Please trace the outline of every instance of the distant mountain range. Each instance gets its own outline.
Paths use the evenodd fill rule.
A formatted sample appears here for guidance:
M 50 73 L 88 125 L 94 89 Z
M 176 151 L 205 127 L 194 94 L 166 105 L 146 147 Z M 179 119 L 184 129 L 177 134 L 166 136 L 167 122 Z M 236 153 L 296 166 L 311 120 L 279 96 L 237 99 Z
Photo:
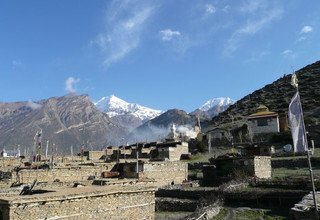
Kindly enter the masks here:
M 19 146 L 22 151 L 25 149 L 30 152 L 34 149 L 34 137 L 37 131 L 43 130 L 43 145 L 49 139 L 49 147 L 53 148 L 53 143 L 59 152 L 69 152 L 72 145 L 76 153 L 82 147 L 89 149 L 98 149 L 106 145 L 121 145 L 125 141 L 133 141 L 154 140 L 160 137 L 166 136 L 169 131 L 169 127 L 173 122 L 177 125 L 194 125 L 196 120 L 195 115 L 188 114 L 184 111 L 175 109 L 164 112 L 145 107 L 137 104 L 127 102 L 113 95 L 104 97 L 94 104 L 87 95 L 68 95 L 60 97 L 54 97 L 35 102 L 29 101 L 9 103 L 0 103 L 0 149 L 4 147 L 10 148 Z M 215 103 L 205 109 L 202 107 L 203 112 L 210 111 L 210 107 L 216 108 Z
M 105 112 L 109 117 L 113 117 L 121 115 L 131 115 L 140 119 L 144 122 L 158 116 L 163 112 L 159 110 L 156 110 L 133 103 L 129 103 L 113 95 L 110 96 L 101 98 L 98 102 L 94 103 L 100 111 Z
M 162 111 L 153 109 L 139 105 L 140 104 L 129 103 L 113 95 L 110 96 L 101 98 L 100 100 L 94 103 L 98 109 L 108 115 L 113 121 L 121 126 L 126 128 L 130 131 L 139 126 L 145 122 L 158 116 L 163 113 Z
M 159 140 L 167 135 L 171 124 L 175 123 L 177 127 L 182 126 L 186 129 L 192 129 L 197 122 L 197 116 L 204 116 L 208 119 L 202 122 L 202 127 L 215 126 L 244 119 L 250 114 L 254 112 L 260 104 L 264 104 L 272 111 L 286 114 L 290 100 L 296 90 L 290 84 L 291 75 L 285 75 L 279 79 L 252 93 L 235 102 L 229 98 L 217 98 L 210 100 L 194 111 L 189 114 L 182 110 L 172 109 L 165 112 L 155 110 L 136 104 L 126 102 L 114 96 L 104 97 L 94 104 L 87 95 L 69 95 L 61 97 L 54 97 L 35 102 L 29 101 L 9 103 L 0 102 L 0 149 L 4 147 L 11 149 L 19 146 L 21 151 L 25 149 L 31 152 L 34 145 L 34 137 L 37 131 L 43 130 L 43 145 L 48 140 L 50 149 L 55 150 L 52 144 L 61 152 L 70 152 L 71 145 L 76 153 L 82 146 L 86 149 L 100 149 L 107 145 L 120 145 L 127 141 L 144 141 Z M 320 141 L 320 60 L 297 71 L 299 82 L 299 88 L 307 129 L 318 146 Z
M 54 97 L 34 102 L 30 101 L 7 103 L 0 102 L 0 150 L 4 147 L 8 149 L 20 147 L 21 152 L 25 150 L 31 152 L 34 148 L 34 137 L 37 131 L 43 130 L 43 146 L 49 141 L 49 152 L 57 150 L 61 152 L 70 152 L 71 145 L 76 153 L 82 147 L 89 149 L 100 149 L 107 145 L 120 145 L 127 141 L 159 140 L 168 134 L 170 125 L 174 122 L 177 126 L 184 126 L 190 129 L 197 123 L 197 115 L 208 119 L 202 122 L 202 127 L 215 126 L 244 119 L 250 114 L 254 112 L 260 104 L 264 104 L 272 111 L 286 114 L 290 100 L 296 91 L 290 84 L 291 75 L 285 75 L 279 79 L 250 94 L 235 102 L 229 98 L 217 98 L 210 100 L 194 111 L 189 114 L 182 110 L 172 109 L 165 112 L 148 108 L 140 105 L 126 102 L 113 95 L 102 98 L 94 104 L 87 95 L 68 95 L 61 97 Z M 317 146 L 320 142 L 320 60 L 297 71 L 299 82 L 299 89 L 307 128 L 316 141 Z

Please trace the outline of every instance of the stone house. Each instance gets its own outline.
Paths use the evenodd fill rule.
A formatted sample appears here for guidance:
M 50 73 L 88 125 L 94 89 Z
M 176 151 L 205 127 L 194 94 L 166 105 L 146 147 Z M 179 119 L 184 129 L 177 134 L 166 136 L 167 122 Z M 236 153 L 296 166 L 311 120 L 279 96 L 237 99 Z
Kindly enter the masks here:
M 251 157 L 241 157 L 219 158 L 214 160 L 210 165 L 204 166 L 202 171 L 203 173 L 203 181 L 204 185 L 209 186 L 219 186 L 222 182 L 227 182 L 238 176 L 239 177 L 255 177 L 265 179 L 271 178 L 272 171 L 271 162 L 271 156 L 253 156 Z
M 177 141 L 173 141 L 175 142 L 166 142 L 157 144 L 156 151 L 156 153 L 152 154 L 151 159 L 152 160 L 159 160 L 174 161 L 178 161 L 180 160 L 182 155 L 186 155 L 189 154 L 189 147 L 187 142 Z
M 221 139 L 225 137 L 227 131 L 226 130 L 222 128 L 217 127 L 215 128 L 214 128 L 210 130 L 209 129 L 206 133 L 207 137 L 210 137 L 212 139 Z
M 257 108 L 257 112 L 250 115 L 249 115 L 247 119 L 249 128 L 253 134 L 271 133 L 275 133 L 280 132 L 280 128 L 279 117 L 278 113 L 269 111 L 269 110 L 266 106 L 262 105 L 261 105 Z
M 184 181 L 188 179 L 188 165 L 186 162 L 178 161 L 154 161 L 150 162 L 144 161 L 139 161 L 138 163 L 134 162 L 128 163 L 123 163 L 119 164 L 118 168 L 118 172 L 120 172 L 124 178 L 137 178 L 141 180 L 145 179 L 146 180 L 150 180 L 154 181 L 156 186 L 159 187 L 172 184 L 180 184 Z M 138 166 L 138 174 L 137 171 L 137 164 Z

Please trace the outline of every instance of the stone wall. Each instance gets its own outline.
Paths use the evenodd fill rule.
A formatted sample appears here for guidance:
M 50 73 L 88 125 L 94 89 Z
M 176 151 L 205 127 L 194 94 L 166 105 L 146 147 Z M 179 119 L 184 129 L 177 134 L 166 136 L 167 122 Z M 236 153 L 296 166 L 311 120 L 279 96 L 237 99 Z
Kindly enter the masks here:
M 88 154 L 88 158 L 86 159 L 91 160 L 95 161 L 100 160 L 105 156 L 106 152 L 104 151 L 89 151 Z
M 0 168 L 2 171 L 6 171 L 10 170 L 16 166 L 20 165 L 21 163 L 19 159 L 15 158 L 0 158 Z
M 18 172 L 12 172 L 12 182 L 28 183 L 32 183 L 36 178 L 38 182 L 49 182 L 58 181 L 65 182 L 80 181 L 87 180 L 91 176 L 100 177 L 103 171 L 109 171 L 112 169 L 112 165 L 106 165 L 102 166 L 87 166 L 69 167 L 65 167 L 50 169 L 23 169 Z
M 181 159 L 181 155 L 183 154 L 187 154 L 189 153 L 188 144 L 189 143 L 183 142 L 182 141 L 182 145 L 178 144 L 174 147 L 169 147 L 169 160 L 172 161 L 179 161 Z
M 0 211 L 2 214 L 2 219 L 14 220 L 27 219 L 55 219 L 72 220 L 103 219 L 154 219 L 155 201 L 154 189 L 135 189 L 119 188 L 116 190 L 109 189 L 108 187 L 99 187 L 102 189 L 96 190 L 97 186 L 94 190 L 90 190 L 75 188 L 65 189 L 54 192 L 45 193 L 37 195 L 23 196 L 17 196 L 10 198 L 0 198 Z
M 255 156 L 254 158 L 254 162 L 255 176 L 259 178 L 271 178 L 272 171 L 271 162 L 271 157 L 269 156 Z
M 271 170 L 272 172 L 271 163 L 271 157 L 269 156 L 255 156 L 251 158 L 247 158 L 235 159 L 233 162 L 233 168 L 236 172 L 237 170 L 241 170 L 245 171 L 248 175 L 253 176 L 260 178 L 271 178 Z
M 169 185 L 172 183 L 177 184 L 181 184 L 183 181 L 188 179 L 188 164 L 184 162 L 180 162 L 176 161 L 178 162 L 155 162 L 145 163 L 143 167 L 143 176 L 147 178 L 153 179 L 155 180 L 158 187 L 162 186 Z

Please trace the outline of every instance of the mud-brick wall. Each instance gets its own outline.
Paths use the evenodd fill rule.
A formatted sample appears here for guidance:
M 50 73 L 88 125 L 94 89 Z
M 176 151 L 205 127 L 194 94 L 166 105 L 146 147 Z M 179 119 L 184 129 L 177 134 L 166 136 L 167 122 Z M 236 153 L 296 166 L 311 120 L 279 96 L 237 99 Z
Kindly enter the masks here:
M 176 147 L 169 147 L 169 160 L 172 161 L 179 161 L 181 159 L 181 155 L 183 154 L 187 154 L 189 153 L 188 148 L 188 144 L 186 143 L 182 143 L 180 146 L 178 143 Z
M 0 209 L 2 208 L 3 219 L 13 220 L 32 219 L 44 219 L 77 220 L 100 219 L 154 219 L 155 207 L 155 198 L 154 191 L 140 191 L 122 192 L 111 194 L 110 195 L 107 190 L 105 194 L 90 195 L 84 196 L 64 196 L 60 198 L 52 199 L 46 199 L 42 197 L 38 198 L 33 202 L 29 202 L 19 201 L 19 203 L 15 203 L 5 206 L 0 204 Z
M 272 169 L 271 166 L 271 157 L 269 156 L 255 156 L 254 159 L 254 164 L 255 176 L 259 178 L 271 178 Z
M 155 180 L 158 187 L 168 185 L 170 185 L 172 182 L 176 184 L 180 184 L 185 180 L 187 180 L 188 176 L 188 164 L 184 162 L 176 161 L 178 162 L 159 162 L 145 163 L 143 167 L 143 173 L 144 177 L 150 178 Z
M 0 158 L 0 169 L 3 171 L 12 170 L 12 168 L 21 164 L 20 160 L 16 158 Z
M 105 151 L 89 151 L 88 154 L 88 160 L 98 161 L 98 160 L 102 159 L 105 155 L 106 154 Z
M 90 166 L 86 167 L 80 167 L 58 168 L 44 170 L 44 169 L 35 170 L 33 169 L 29 170 L 27 169 L 21 170 L 17 173 L 12 171 L 12 181 L 16 181 L 22 183 L 32 183 L 36 178 L 38 182 L 50 182 L 57 181 L 66 182 L 79 181 L 88 180 L 89 176 L 100 177 L 103 171 L 110 171 L 111 166 Z

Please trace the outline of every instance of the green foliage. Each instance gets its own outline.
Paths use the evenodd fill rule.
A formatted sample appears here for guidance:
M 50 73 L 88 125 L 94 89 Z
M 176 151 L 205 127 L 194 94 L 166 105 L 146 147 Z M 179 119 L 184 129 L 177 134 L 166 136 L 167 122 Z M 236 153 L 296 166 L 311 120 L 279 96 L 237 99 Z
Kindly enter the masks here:
M 225 208 L 222 208 L 218 214 L 219 215 L 217 215 L 210 220 L 224 220 L 227 216 L 229 214 L 229 210 Z
M 261 210 L 240 210 L 242 211 L 237 211 L 236 215 L 236 219 L 238 220 L 242 220 L 246 219 L 250 220 L 261 219 L 261 218 L 264 214 L 265 213 Z
M 270 219 L 277 220 L 282 220 L 287 219 L 283 216 L 281 216 L 269 215 L 266 211 L 260 210 L 255 210 L 250 209 L 246 210 L 238 210 L 236 213 L 236 219 L 239 220 L 258 220 L 263 219 L 272 220 Z

